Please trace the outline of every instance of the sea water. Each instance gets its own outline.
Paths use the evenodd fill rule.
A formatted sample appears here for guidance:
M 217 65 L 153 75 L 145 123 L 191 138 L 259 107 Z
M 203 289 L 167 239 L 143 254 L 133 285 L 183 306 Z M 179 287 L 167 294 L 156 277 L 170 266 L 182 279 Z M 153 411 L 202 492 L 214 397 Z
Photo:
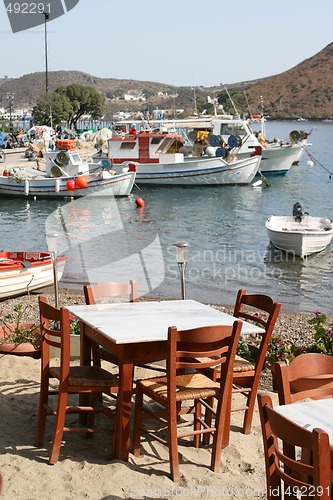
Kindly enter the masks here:
M 319 309 L 329 315 L 333 313 L 332 246 L 303 260 L 275 250 L 270 244 L 264 224 L 270 215 L 291 215 L 293 204 L 299 201 L 310 215 L 333 218 L 332 195 L 333 175 L 333 124 L 321 122 L 269 122 L 265 124 L 267 138 L 287 139 L 291 130 L 312 131 L 308 140 L 313 144 L 308 150 L 314 160 L 314 166 L 307 165 L 310 158 L 305 151 L 299 166 L 292 166 L 286 176 L 267 177 L 269 188 L 264 181 L 260 187 L 244 186 L 213 187 L 136 187 L 130 197 L 116 199 L 111 202 L 104 198 L 94 200 L 66 201 L 0 199 L 1 227 L 1 249 L 6 250 L 47 250 L 45 231 L 53 228 L 52 223 L 65 213 L 67 231 L 80 243 L 64 252 L 69 255 L 61 285 L 81 287 L 83 282 L 96 280 L 118 280 L 131 278 L 138 280 L 140 293 L 155 298 L 181 298 L 180 274 L 176 261 L 175 242 L 183 241 L 187 242 L 185 278 L 186 297 L 208 303 L 233 305 L 238 288 L 244 288 L 250 293 L 266 293 L 281 302 L 285 311 L 312 312 Z M 134 199 L 139 196 L 145 201 L 145 208 L 137 208 Z M 77 264 L 83 253 L 87 264 L 84 269 Z M 124 267 L 120 263 L 127 265 L 127 274 L 122 276 Z M 111 273 L 105 271 L 112 260 Z M 157 246 L 161 252 L 156 254 Z

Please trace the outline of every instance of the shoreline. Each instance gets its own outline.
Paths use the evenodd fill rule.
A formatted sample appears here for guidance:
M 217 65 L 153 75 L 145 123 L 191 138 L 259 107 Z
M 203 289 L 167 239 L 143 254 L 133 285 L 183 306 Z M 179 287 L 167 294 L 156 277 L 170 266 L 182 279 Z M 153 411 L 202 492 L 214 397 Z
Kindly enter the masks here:
M 313 326 L 308 324 L 307 320 L 314 316 L 313 314 L 297 312 L 283 311 L 283 303 L 274 329 L 274 334 L 288 334 L 289 339 L 304 338 L 306 341 L 313 330 Z M 27 305 L 31 305 L 24 318 L 29 322 L 39 322 L 38 296 L 43 295 L 53 306 L 54 302 L 54 288 L 51 286 L 40 290 L 32 292 L 28 295 L 23 295 L 11 298 L 5 299 L 0 302 L 0 311 L 5 310 L 6 314 L 18 304 Z M 59 303 L 64 306 L 69 305 L 79 305 L 85 303 L 83 287 L 77 288 L 63 287 L 62 285 L 59 289 Z M 234 306 L 226 304 L 214 304 L 210 302 L 204 302 L 219 310 L 232 314 Z M 146 296 L 142 296 L 137 300 L 142 301 L 165 300 L 176 300 L 176 298 L 159 298 Z

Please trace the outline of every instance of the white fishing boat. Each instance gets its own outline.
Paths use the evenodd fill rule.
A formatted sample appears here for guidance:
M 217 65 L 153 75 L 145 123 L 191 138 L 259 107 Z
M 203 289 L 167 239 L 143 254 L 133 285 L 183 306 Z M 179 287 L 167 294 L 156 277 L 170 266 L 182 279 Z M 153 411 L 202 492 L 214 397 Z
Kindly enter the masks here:
M 46 168 L 45 173 L 35 168 L 19 166 L 11 168 L 0 176 L 0 195 L 13 197 L 48 198 L 81 197 L 97 192 L 106 196 L 127 196 L 131 193 L 135 179 L 135 171 L 124 168 L 118 173 L 106 169 L 103 165 L 89 164 L 83 161 L 77 151 L 66 149 L 50 151 L 45 152 Z M 75 143 L 75 141 L 61 141 L 61 147 L 66 148 L 66 143 Z
M 260 152 L 253 152 L 252 156 L 241 160 L 232 155 L 225 157 L 223 148 L 211 146 L 209 142 L 200 151 L 201 155 L 188 154 L 183 144 L 184 140 L 180 135 L 166 131 L 145 131 L 137 132 L 132 129 L 130 133 L 113 137 L 108 140 L 108 159 L 110 167 L 118 172 L 125 167 L 136 171 L 136 183 L 147 185 L 179 185 L 183 186 L 210 185 L 242 185 L 249 184 L 255 176 L 258 170 L 261 158 Z
M 308 255 L 322 251 L 330 244 L 333 236 L 333 225 L 330 219 L 323 217 L 314 217 L 305 214 L 301 205 L 297 203 L 293 208 L 293 216 L 272 216 L 268 218 L 265 224 L 269 239 L 276 248 L 303 258 Z
M 259 168 L 260 172 L 265 175 L 284 175 L 288 172 L 292 165 L 298 162 L 306 146 L 311 145 L 304 139 L 285 141 L 259 141 L 257 135 L 252 128 L 253 119 L 246 120 L 239 118 L 231 118 L 227 116 L 215 116 L 213 117 L 188 119 L 164 120 L 152 120 L 148 123 L 144 121 L 120 122 L 115 124 L 115 129 L 119 131 L 128 132 L 130 128 L 139 131 L 151 130 L 155 128 L 171 130 L 183 136 L 186 144 L 191 147 L 201 142 L 200 137 L 205 133 L 209 134 L 213 144 L 224 150 L 224 155 L 228 152 L 237 156 L 237 160 L 247 158 L 261 150 L 262 159 Z M 97 153 L 95 157 L 95 162 L 99 158 L 107 158 L 107 154 Z M 259 114 L 255 121 L 260 123 L 264 127 L 263 117 Z
M 0 252 L 0 299 L 4 299 L 28 293 L 53 284 L 54 280 L 53 268 L 50 253 L 44 252 Z M 58 257 L 57 262 L 57 273 L 58 281 L 61 279 L 67 259 L 67 257 Z

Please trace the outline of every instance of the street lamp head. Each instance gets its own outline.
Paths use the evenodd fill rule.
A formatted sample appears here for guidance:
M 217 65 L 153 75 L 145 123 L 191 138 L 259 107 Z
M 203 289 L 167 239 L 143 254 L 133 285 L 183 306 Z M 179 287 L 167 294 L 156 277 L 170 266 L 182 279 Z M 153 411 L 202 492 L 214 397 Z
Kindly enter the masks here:
M 58 240 L 59 234 L 54 232 L 55 233 L 50 233 L 46 234 L 46 238 L 49 251 L 50 252 L 57 252 L 58 248 Z
M 178 264 L 185 264 L 186 262 L 186 248 L 188 245 L 188 243 L 184 241 L 179 242 L 173 243 L 176 248 L 176 260 Z

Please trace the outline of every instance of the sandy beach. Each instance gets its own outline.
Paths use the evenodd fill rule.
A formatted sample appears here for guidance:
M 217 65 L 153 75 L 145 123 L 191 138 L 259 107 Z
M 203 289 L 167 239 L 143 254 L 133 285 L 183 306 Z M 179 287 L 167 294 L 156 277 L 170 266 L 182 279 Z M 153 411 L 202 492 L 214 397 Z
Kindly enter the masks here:
M 48 419 L 45 443 L 43 448 L 38 449 L 33 446 L 35 433 L 39 391 L 40 361 L 32 358 L 3 355 L 0 359 L 1 390 L 0 395 L 1 420 L 0 441 L 1 450 L 0 469 L 4 477 L 3 499 L 23 498 L 28 500 L 37 498 L 88 499 L 163 499 L 176 497 L 195 498 L 265 498 L 265 477 L 260 424 L 257 409 L 255 413 L 251 435 L 243 435 L 240 430 L 243 412 L 232 413 L 230 445 L 222 453 L 222 468 L 220 473 L 213 473 L 209 468 L 211 449 L 196 449 L 191 446 L 180 446 L 180 470 L 182 477 L 181 484 L 176 487 L 169 477 L 169 466 L 167 450 L 157 442 L 149 443 L 143 442 L 141 457 L 135 458 L 131 453 L 128 463 L 110 459 L 110 443 L 105 435 L 96 435 L 88 440 L 81 434 L 66 434 L 58 463 L 53 466 L 48 465 L 48 447 L 52 436 L 53 418 Z M 276 327 L 277 331 L 288 331 L 295 335 L 309 331 L 305 315 L 285 313 L 281 312 Z M 2 301 L 0 307 L 9 311 L 15 304 L 28 302 L 33 305 L 33 319 L 38 317 L 37 294 Z M 60 301 L 62 305 L 84 303 L 82 290 L 60 289 Z M 262 378 L 261 390 L 268 391 L 276 404 L 278 395 L 273 393 L 270 372 L 264 371 Z M 137 367 L 135 378 L 157 374 Z M 43 289 L 43 293 L 52 304 L 53 298 L 53 288 Z M 231 306 L 216 306 L 228 312 L 232 311 Z

